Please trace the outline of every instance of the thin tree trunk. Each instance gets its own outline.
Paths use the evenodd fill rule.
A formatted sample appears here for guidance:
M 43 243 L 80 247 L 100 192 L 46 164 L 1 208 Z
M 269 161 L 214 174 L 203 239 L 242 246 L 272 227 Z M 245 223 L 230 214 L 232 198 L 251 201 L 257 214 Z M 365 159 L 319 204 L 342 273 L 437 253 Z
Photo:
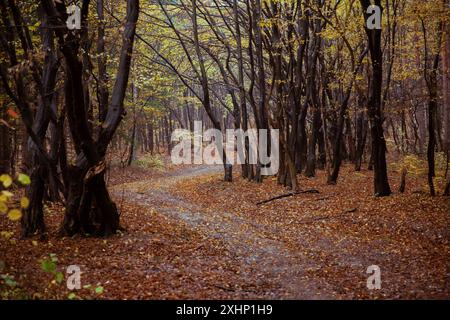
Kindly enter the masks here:
M 383 78 L 383 67 L 381 43 L 381 30 L 374 29 L 370 31 L 367 27 L 365 28 L 368 39 L 372 65 L 372 82 L 371 93 L 368 106 L 369 108 L 369 118 L 371 130 L 372 146 L 372 152 L 374 168 L 374 192 L 376 196 L 388 196 L 392 193 L 389 184 L 387 172 L 386 149 L 386 142 L 384 137 L 383 124 L 383 117 L 381 107 L 382 82 Z M 365 22 L 369 17 L 366 11 L 371 4 L 369 0 L 360 0 L 364 12 Z M 381 0 L 375 0 L 375 5 L 381 8 Z

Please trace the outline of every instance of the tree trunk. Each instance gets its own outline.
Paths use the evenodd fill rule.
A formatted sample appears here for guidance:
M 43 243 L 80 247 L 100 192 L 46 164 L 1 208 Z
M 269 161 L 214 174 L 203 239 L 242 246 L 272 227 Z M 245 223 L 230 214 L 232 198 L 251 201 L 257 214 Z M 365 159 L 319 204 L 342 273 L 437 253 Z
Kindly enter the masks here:
M 433 59 L 430 67 L 429 49 L 427 43 L 427 31 L 424 23 L 422 20 L 422 29 L 425 42 L 424 51 L 424 73 L 428 91 L 428 146 L 427 150 L 428 170 L 428 181 L 431 197 L 436 195 L 434 184 L 434 177 L 436 176 L 435 167 L 435 153 L 437 144 L 436 127 L 436 121 L 438 106 L 438 91 L 437 87 L 438 83 L 438 70 L 440 58 L 440 50 L 442 42 L 442 38 L 444 25 L 442 21 L 439 22 L 437 28 L 438 31 L 436 37 L 436 48 L 434 56 L 430 57 Z
M 6 102 L 0 106 L 0 119 L 5 122 L 0 123 L 0 174 L 8 174 L 11 172 L 11 168 L 12 146 L 12 140 L 10 128 L 5 124 L 8 124 L 9 120 L 7 117 L 7 107 Z
M 316 107 L 313 112 L 314 112 L 313 117 L 313 124 L 311 129 L 311 133 L 308 146 L 307 164 L 305 172 L 305 177 L 314 177 L 316 168 L 316 147 L 318 139 L 320 132 L 319 133 L 321 123 L 320 118 L 320 110 Z
M 39 151 L 30 138 L 28 143 L 29 165 L 29 169 L 28 174 L 32 181 L 31 185 L 26 188 L 26 194 L 30 202 L 28 208 L 24 210 L 22 218 L 22 237 L 28 237 L 38 232 L 44 237 L 45 227 L 43 209 L 43 201 L 48 180 L 49 174 Z M 57 71 L 59 67 L 56 53 L 55 53 L 53 32 L 49 28 L 48 18 L 46 14 L 42 13 L 42 25 L 45 31 L 43 34 L 43 47 L 45 54 L 43 71 L 42 76 L 42 96 L 38 104 L 38 108 L 34 120 L 33 130 L 40 140 L 43 141 L 50 123 L 50 113 L 56 82 Z
M 66 13 L 66 6 L 61 3 L 54 4 L 51 0 L 42 0 L 42 5 L 53 24 L 52 28 L 57 36 L 60 48 L 64 58 L 66 67 L 65 98 L 67 117 L 77 157 L 75 165 L 70 167 L 68 177 L 69 186 L 65 218 L 60 230 L 62 235 L 73 235 L 79 233 L 86 233 L 105 236 L 115 233 L 119 227 L 119 214 L 117 208 L 111 200 L 107 190 L 104 176 L 106 167 L 105 156 L 109 145 L 124 115 L 124 109 L 123 104 L 129 77 L 136 25 L 139 13 L 139 0 L 127 0 L 127 14 L 118 70 L 111 98 L 111 103 L 105 115 L 105 120 L 99 128 L 98 138 L 94 139 L 93 131 L 89 129 L 86 104 L 83 95 L 83 66 L 79 58 L 80 50 L 80 44 L 78 32 L 86 32 L 86 23 L 89 7 L 89 1 L 84 1 L 82 9 L 82 30 L 75 32 L 68 32 L 57 17 Z
M 387 172 L 386 151 L 386 142 L 384 137 L 383 122 L 383 117 L 381 107 L 382 81 L 383 76 L 381 40 L 381 30 L 376 29 L 370 30 L 366 26 L 365 28 L 368 39 L 372 65 L 372 82 L 371 93 L 368 105 L 368 109 L 371 132 L 372 144 L 372 151 L 374 170 L 374 191 L 375 195 L 380 197 L 391 195 L 391 190 L 389 184 Z M 364 12 L 365 22 L 369 17 L 367 13 L 367 9 L 370 5 L 370 0 L 360 0 Z M 375 4 L 381 8 L 381 0 L 375 0 Z
M 358 102 L 359 104 L 356 117 L 356 140 L 355 163 L 355 171 L 361 171 L 362 160 L 364 153 L 365 146 L 367 138 L 367 121 L 365 118 L 365 99 L 359 99 Z
M 449 70 L 450 62 L 450 22 L 446 22 L 445 27 L 443 51 L 442 55 L 443 67 L 442 77 L 443 89 L 442 88 L 443 94 L 444 122 L 444 145 L 446 154 L 448 159 L 450 155 L 450 89 L 449 78 L 450 74 Z M 448 173 L 446 171 L 446 176 Z

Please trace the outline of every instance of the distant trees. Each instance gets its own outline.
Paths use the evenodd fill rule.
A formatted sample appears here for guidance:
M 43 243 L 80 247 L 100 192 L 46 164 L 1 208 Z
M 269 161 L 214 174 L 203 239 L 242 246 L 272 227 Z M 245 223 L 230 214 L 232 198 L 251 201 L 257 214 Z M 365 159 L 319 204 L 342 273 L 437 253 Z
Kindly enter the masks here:
M 212 127 L 232 125 L 237 128 L 262 127 L 266 116 L 268 127 L 281 129 L 281 166 L 277 181 L 287 186 L 298 188 L 295 174 L 302 172 L 309 177 L 315 176 L 316 168 L 328 168 L 328 183 L 337 183 L 341 161 L 352 160 L 359 171 L 364 159 L 368 160 L 369 168 L 374 168 L 374 191 L 379 196 L 390 194 L 386 160 L 387 145 L 385 136 L 401 151 L 421 149 L 423 142 L 424 123 L 420 93 L 405 89 L 416 81 L 419 66 L 412 67 L 418 60 L 405 50 L 418 32 L 407 34 L 405 28 L 417 28 L 417 13 L 407 26 L 399 25 L 399 16 L 408 18 L 415 6 L 407 0 L 387 2 L 383 12 L 382 31 L 364 33 L 363 20 L 355 19 L 364 10 L 366 20 L 368 3 L 355 2 L 305 1 L 273 2 L 197 1 L 169 3 L 155 1 L 142 9 L 147 18 L 158 26 L 140 33 L 140 37 L 158 66 L 169 68 L 178 79 L 178 85 L 184 86 L 183 95 L 197 98 L 203 107 L 195 116 L 201 120 L 205 114 Z M 191 101 L 181 104 L 182 109 L 170 107 L 169 123 L 182 126 L 180 119 L 187 114 L 192 116 Z M 260 182 L 258 167 L 243 164 L 242 168 L 243 176 Z M 209 107 L 204 108 L 205 93 L 203 87 L 208 84 Z M 205 66 L 207 78 L 201 75 L 201 65 Z M 406 102 L 412 105 L 397 111 Z M 436 131 L 443 130 L 439 125 L 437 116 Z M 408 68 L 402 71 L 400 66 L 406 64 Z M 152 39 L 158 39 L 158 47 Z M 218 116 L 224 119 L 213 119 Z
M 391 140 L 397 150 L 418 152 L 424 142 L 423 133 L 433 125 L 437 144 L 427 143 L 430 154 L 435 153 L 443 127 L 439 128 L 440 116 L 426 116 L 423 109 L 424 100 L 421 91 L 426 88 L 420 80 L 423 52 L 410 50 L 420 35 L 420 19 L 425 15 L 429 21 L 444 22 L 443 9 L 441 5 L 428 1 L 421 7 L 409 0 L 375 1 L 382 15 L 381 29 L 366 28 L 366 22 L 371 19 L 370 1 L 248 1 L 215 0 L 210 2 L 194 1 L 182 1 L 171 3 L 156 1 L 144 9 L 146 15 L 159 26 L 151 34 L 143 35 L 157 61 L 176 74 L 183 85 L 203 102 L 207 95 L 209 101 L 206 110 L 213 126 L 217 127 L 214 115 L 225 113 L 226 120 L 221 125 L 222 130 L 228 122 L 237 128 L 275 128 L 280 130 L 281 165 L 277 182 L 294 189 L 299 189 L 296 175 L 302 171 L 307 177 L 313 177 L 317 168 L 327 168 L 329 184 L 337 183 L 342 161 L 354 161 L 356 170 L 360 170 L 365 158 L 368 162 L 368 167 L 374 170 L 374 193 L 379 196 L 391 195 L 386 157 L 388 144 Z M 243 176 L 252 180 L 261 181 L 258 166 L 242 165 Z M 427 40 L 437 50 L 440 46 L 436 39 Z M 158 47 L 151 43 L 152 37 L 158 39 L 162 45 Z M 206 77 L 200 73 L 203 64 L 206 71 Z M 425 10 L 432 10 L 433 16 L 425 14 Z M 420 47 L 425 48 L 425 43 L 419 41 Z M 206 83 L 211 94 L 206 92 Z M 419 85 L 420 90 L 411 90 Z M 429 70 L 440 70 L 430 66 Z

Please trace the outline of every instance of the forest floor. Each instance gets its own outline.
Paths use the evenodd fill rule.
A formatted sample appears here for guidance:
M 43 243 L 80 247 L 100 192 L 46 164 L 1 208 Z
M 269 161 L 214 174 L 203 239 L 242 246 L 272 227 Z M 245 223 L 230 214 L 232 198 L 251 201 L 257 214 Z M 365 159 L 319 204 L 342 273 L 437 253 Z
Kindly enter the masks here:
M 344 166 L 337 186 L 328 186 L 323 172 L 313 179 L 298 176 L 302 190 L 317 189 L 319 193 L 306 193 L 257 205 L 262 201 L 287 192 L 272 177 L 259 184 L 241 179 L 236 171 L 234 183 L 223 182 L 221 167 L 174 167 L 161 171 L 133 167 L 123 170 L 115 168 L 110 174 L 110 188 L 121 213 L 121 221 L 126 230 L 106 240 L 84 237 L 58 238 L 55 233 L 64 213 L 59 206 L 46 206 L 46 220 L 49 230 L 49 240 L 19 240 L 18 225 L 0 218 L 0 230 L 12 230 L 0 236 L 0 260 L 4 261 L 0 274 L 12 275 L 17 286 L 7 292 L 0 278 L 0 292 L 4 297 L 49 298 L 66 299 L 70 293 L 63 282 L 54 281 L 54 275 L 42 271 L 41 262 L 53 254 L 58 258 L 57 267 L 65 276 L 66 266 L 77 265 L 81 267 L 83 288 L 70 298 L 133 299 L 394 299 L 428 298 L 449 299 L 450 253 L 450 204 L 447 197 L 430 197 L 421 190 L 424 183 L 422 176 L 408 178 L 406 193 L 384 198 L 372 197 L 372 175 L 370 171 L 354 172 L 352 167 Z M 381 290 L 368 290 L 366 269 L 377 264 L 381 270 Z M 393 190 L 399 180 L 398 172 L 391 172 Z

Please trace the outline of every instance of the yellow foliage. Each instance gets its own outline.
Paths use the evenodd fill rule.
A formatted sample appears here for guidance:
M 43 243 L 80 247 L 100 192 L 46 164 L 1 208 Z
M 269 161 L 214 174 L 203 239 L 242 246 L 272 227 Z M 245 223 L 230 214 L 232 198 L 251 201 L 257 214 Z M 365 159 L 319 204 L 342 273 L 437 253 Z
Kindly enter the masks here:
M 17 221 L 18 220 L 22 217 L 22 214 L 20 210 L 16 209 L 13 209 L 8 212 L 8 218 L 13 221 Z

